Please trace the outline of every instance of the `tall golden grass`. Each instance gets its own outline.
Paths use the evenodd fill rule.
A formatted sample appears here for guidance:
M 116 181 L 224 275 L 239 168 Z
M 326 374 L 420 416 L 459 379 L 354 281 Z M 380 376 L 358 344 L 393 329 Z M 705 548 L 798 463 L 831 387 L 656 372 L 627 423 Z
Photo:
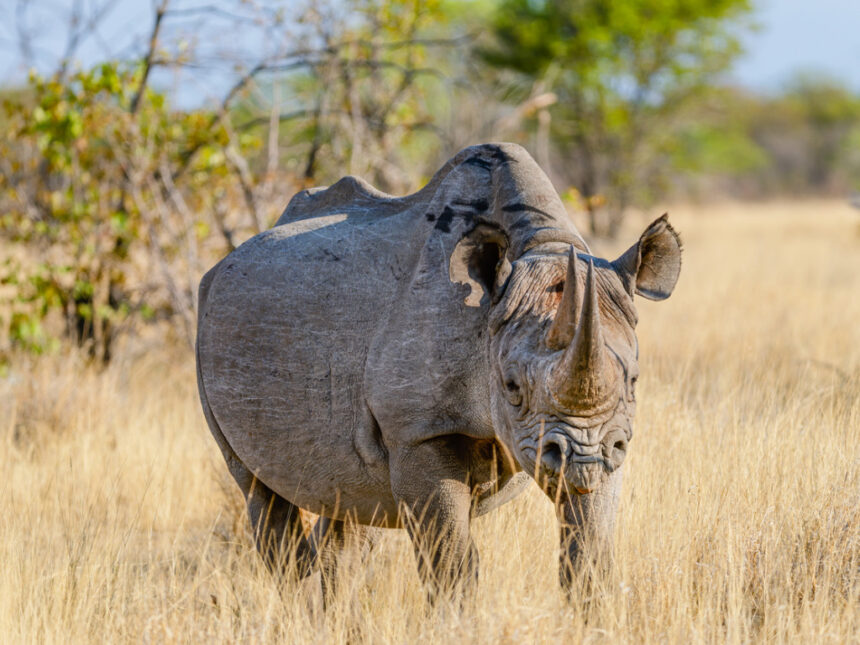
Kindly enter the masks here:
M 277 588 L 252 547 L 241 500 L 208 433 L 197 400 L 192 355 L 174 351 L 120 357 L 100 372 L 70 354 L 34 360 L 19 356 L 0 385 L 0 641 L 12 643 L 166 642 L 480 642 L 860 642 L 860 217 L 834 202 L 677 208 L 671 217 L 685 239 L 684 269 L 675 294 L 667 303 L 639 302 L 642 376 L 636 430 L 627 464 L 615 553 L 616 569 L 588 602 L 578 593 L 567 604 L 557 585 L 557 529 L 550 503 L 535 489 L 473 525 L 482 560 L 478 595 L 468 610 L 427 612 L 406 535 L 389 530 L 365 562 L 352 561 L 332 608 L 321 613 L 310 584 Z

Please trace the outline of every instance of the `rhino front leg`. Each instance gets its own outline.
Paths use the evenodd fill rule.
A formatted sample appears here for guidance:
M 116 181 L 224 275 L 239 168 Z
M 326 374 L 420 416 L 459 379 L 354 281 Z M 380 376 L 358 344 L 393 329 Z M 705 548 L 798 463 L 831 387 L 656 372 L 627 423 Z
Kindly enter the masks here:
M 462 592 L 471 593 L 476 585 L 478 573 L 478 554 L 470 534 L 471 493 L 468 484 L 468 472 L 453 442 L 445 438 L 439 438 L 404 450 L 393 459 L 392 476 L 392 490 L 402 509 L 404 523 L 410 534 L 416 554 L 419 575 L 427 588 L 429 602 L 434 605 L 442 598 L 452 598 Z
M 614 533 L 616 514 L 621 490 L 622 474 L 620 468 L 613 472 L 601 488 L 587 495 L 576 495 L 561 501 L 558 510 L 560 525 L 561 548 L 560 555 L 560 584 L 569 595 L 577 583 L 581 584 L 586 597 L 590 596 L 596 583 L 595 576 L 605 577 L 611 570 Z

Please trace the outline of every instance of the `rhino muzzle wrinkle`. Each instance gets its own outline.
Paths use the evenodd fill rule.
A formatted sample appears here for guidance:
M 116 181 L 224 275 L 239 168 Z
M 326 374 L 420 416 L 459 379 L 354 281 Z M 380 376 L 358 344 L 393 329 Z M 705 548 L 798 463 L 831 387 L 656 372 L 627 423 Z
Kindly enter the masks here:
M 581 561 L 610 544 L 635 405 L 634 384 L 639 371 L 634 294 L 658 301 L 670 296 L 680 271 L 680 241 L 665 216 L 655 220 L 622 256 L 611 262 L 592 256 L 548 178 L 522 147 L 505 143 L 468 147 L 446 163 L 423 189 L 404 198 L 387 195 L 351 176 L 326 189 L 305 190 L 295 195 L 274 227 L 245 242 L 206 274 L 200 284 L 197 341 L 198 388 L 205 417 L 232 475 L 245 496 L 258 549 L 272 570 L 301 577 L 321 566 L 324 591 L 333 583 L 338 551 L 351 531 L 364 536 L 370 527 L 407 528 L 416 548 L 418 570 L 431 598 L 475 583 L 478 556 L 470 531 L 470 519 L 509 501 L 534 479 L 554 502 L 560 522 L 563 585 L 574 567 L 594 568 Z M 321 516 L 308 538 L 302 530 L 300 508 Z M 584 535 L 601 542 L 603 548 L 585 548 Z
M 550 487 L 558 486 L 562 481 L 568 485 L 569 490 L 582 494 L 586 494 L 597 488 L 601 481 L 609 474 L 621 466 L 626 455 L 628 441 L 626 432 L 620 428 L 608 431 L 598 443 L 590 444 L 580 443 L 565 429 L 556 425 L 540 441 L 540 449 L 535 453 L 540 455 L 539 470 Z
M 608 433 L 601 443 L 602 454 L 607 468 L 610 472 L 620 467 L 622 464 L 626 455 L 628 444 L 627 433 L 619 428 Z

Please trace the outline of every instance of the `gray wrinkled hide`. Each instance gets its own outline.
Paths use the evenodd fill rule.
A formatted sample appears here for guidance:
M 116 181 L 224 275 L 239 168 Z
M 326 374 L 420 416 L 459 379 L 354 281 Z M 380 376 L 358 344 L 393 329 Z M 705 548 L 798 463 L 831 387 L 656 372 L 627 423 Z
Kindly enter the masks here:
M 512 498 L 537 474 L 541 435 L 522 435 L 504 418 L 529 416 L 503 400 L 501 372 L 528 339 L 499 311 L 512 270 L 524 274 L 533 264 L 553 281 L 563 277 L 571 247 L 584 275 L 589 250 L 572 225 L 550 181 L 521 147 L 511 144 L 468 147 L 448 162 L 420 192 L 399 199 L 384 194 L 349 176 L 330 187 L 296 194 L 275 227 L 249 240 L 210 271 L 201 282 L 197 353 L 201 400 L 212 431 L 259 524 L 266 499 L 251 508 L 255 485 L 283 503 L 283 516 L 290 515 L 291 504 L 336 520 L 350 517 L 365 525 L 397 526 L 400 508 L 435 516 L 448 529 L 436 533 L 456 545 L 448 568 L 459 572 L 475 558 L 468 533 L 468 519 Z M 548 418 L 572 443 L 583 442 L 572 454 L 597 454 L 611 414 L 632 417 L 629 377 L 635 358 L 635 335 L 623 315 L 609 306 L 606 343 L 618 360 L 609 409 L 593 424 L 582 411 L 531 410 L 529 433 L 543 432 Z M 614 300 L 631 309 L 633 291 L 667 297 L 681 264 L 678 239 L 653 234 L 669 248 L 649 254 L 635 246 L 614 264 L 587 265 L 597 276 L 601 300 Z M 522 320 L 534 320 L 533 343 L 548 371 L 559 355 L 541 345 L 553 312 L 546 302 Z M 674 276 L 661 273 L 661 256 L 673 253 L 673 239 L 678 255 Z M 592 521 L 569 505 L 560 515 L 563 523 Z M 589 472 L 603 471 L 599 463 L 587 463 L 572 481 L 591 481 Z M 549 281 L 532 300 L 558 303 Z M 557 402 L 557 397 L 533 392 L 531 400 Z M 651 226 L 663 231 L 672 229 L 662 219 Z M 614 424 L 630 437 L 629 422 Z M 567 297 L 579 308 L 582 296 Z M 600 513 L 614 516 L 615 492 L 612 507 Z M 428 568 L 444 566 L 431 558 Z M 639 265 L 652 271 L 644 278 Z

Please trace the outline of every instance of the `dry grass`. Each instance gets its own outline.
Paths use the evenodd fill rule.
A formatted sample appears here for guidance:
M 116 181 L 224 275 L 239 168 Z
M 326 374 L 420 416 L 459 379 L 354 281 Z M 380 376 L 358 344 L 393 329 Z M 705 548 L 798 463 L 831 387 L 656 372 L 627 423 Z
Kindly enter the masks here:
M 331 612 L 311 611 L 307 587 L 289 588 L 281 596 L 252 549 L 239 499 L 199 411 L 191 356 L 153 356 L 117 362 L 99 374 L 70 356 L 18 362 L 0 385 L 0 633 L 4 642 L 506 642 L 860 642 L 860 235 L 857 214 L 831 202 L 676 210 L 673 219 L 685 236 L 685 265 L 677 292 L 667 303 L 640 303 L 642 362 L 639 416 L 629 461 L 617 540 L 617 573 L 584 612 L 581 598 L 566 606 L 556 582 L 556 526 L 549 503 L 535 490 L 474 524 L 482 559 L 480 590 L 475 605 L 462 615 L 450 610 L 427 616 L 409 545 L 401 532 L 390 532 L 365 564 L 357 566 Z

